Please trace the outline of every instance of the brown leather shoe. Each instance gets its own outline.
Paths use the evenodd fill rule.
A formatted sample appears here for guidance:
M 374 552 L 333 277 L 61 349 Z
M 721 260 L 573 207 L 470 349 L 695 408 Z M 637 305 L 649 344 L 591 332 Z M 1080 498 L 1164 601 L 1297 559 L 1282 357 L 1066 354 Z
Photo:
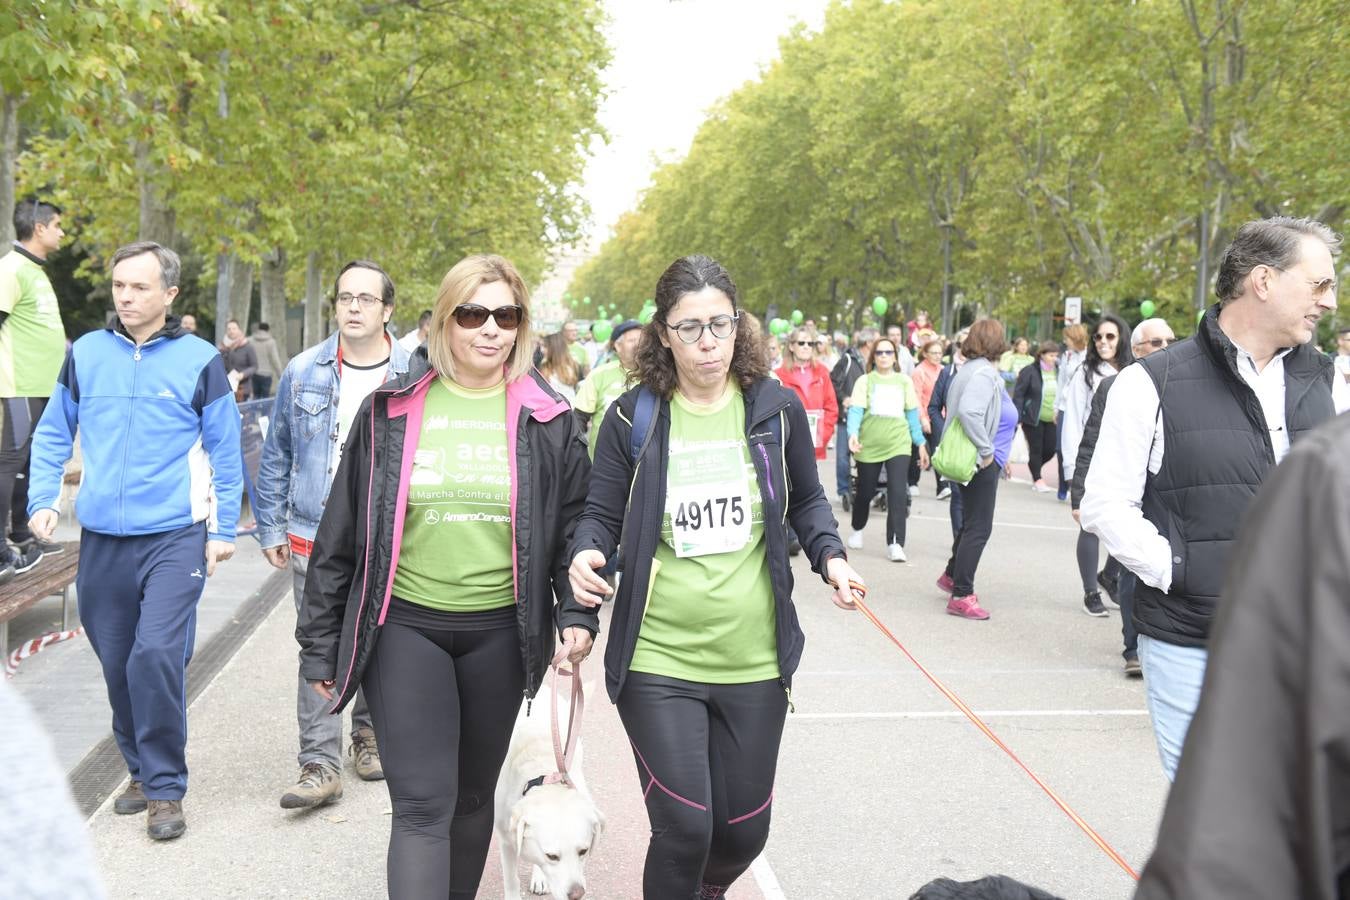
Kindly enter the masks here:
M 160 800 L 148 799 L 147 832 L 153 840 L 169 840 L 181 836 L 186 829 L 182 800 Z
M 367 781 L 384 780 L 384 775 L 373 728 L 365 727 L 354 730 L 351 740 L 350 752 L 353 756 L 354 766 L 359 777 Z
M 115 798 L 113 806 L 114 813 L 118 815 L 126 815 L 139 813 L 147 809 L 147 800 L 143 791 L 143 787 L 141 782 L 133 780 L 122 793 Z

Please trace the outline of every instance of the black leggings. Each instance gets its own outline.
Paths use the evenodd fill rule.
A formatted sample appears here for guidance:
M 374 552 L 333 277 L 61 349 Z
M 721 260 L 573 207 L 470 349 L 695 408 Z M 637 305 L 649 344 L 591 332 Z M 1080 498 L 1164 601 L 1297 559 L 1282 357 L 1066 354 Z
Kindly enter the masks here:
M 492 834 L 496 782 L 507 751 L 525 685 L 517 629 L 513 626 L 480 631 L 438 631 L 387 622 L 381 629 L 363 684 L 376 735 L 393 810 L 387 865 L 388 894 L 391 900 L 420 900 L 430 897 L 469 900 L 477 894 Z
M 952 554 L 944 571 L 954 580 L 953 597 L 964 597 L 974 593 L 974 578 L 984 549 L 991 535 L 1001 468 L 995 463 L 991 463 L 984 468 L 977 470 L 969 483 L 960 489 L 962 508 L 962 525 L 954 540 Z
M 883 462 L 857 463 L 857 495 L 854 499 L 852 513 L 852 529 L 861 532 L 868 522 L 871 501 L 877 489 L 881 471 L 885 467 L 887 479 L 887 544 L 896 543 L 903 546 L 905 542 L 908 505 L 907 476 L 910 460 L 908 454 L 889 458 Z
M 642 882 L 644 900 L 692 900 L 721 897 L 762 850 L 768 837 L 774 776 L 787 706 L 786 693 L 778 680 L 738 684 L 707 684 L 631 671 L 616 706 L 632 746 L 652 830 Z
M 1097 579 L 1100 542 L 1097 536 L 1080 528 L 1076 549 L 1077 561 L 1085 595 L 1099 590 Z M 1109 554 L 1103 570 L 1107 579 L 1114 581 L 1118 579 L 1123 569 L 1120 563 Z
M 1057 442 L 1057 423 L 1040 421 L 1035 425 L 1022 424 L 1022 430 L 1028 446 L 1030 475 L 1033 481 L 1042 481 L 1042 467 L 1055 458 Z

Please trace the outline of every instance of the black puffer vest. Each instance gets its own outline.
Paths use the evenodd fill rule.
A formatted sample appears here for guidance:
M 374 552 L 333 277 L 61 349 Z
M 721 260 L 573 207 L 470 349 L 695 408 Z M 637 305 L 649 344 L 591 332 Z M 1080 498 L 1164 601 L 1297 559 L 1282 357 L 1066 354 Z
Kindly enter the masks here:
M 1196 335 L 1140 361 L 1160 393 L 1164 448 L 1160 472 L 1147 478 L 1141 512 L 1171 544 L 1173 575 L 1168 594 L 1139 582 L 1133 618 L 1139 633 L 1181 646 L 1205 646 L 1234 543 L 1248 505 L 1275 464 L 1273 445 L 1258 396 L 1239 374 L 1236 347 L 1219 329 L 1217 304 L 1208 310 Z M 1284 357 L 1286 424 L 1291 444 L 1334 415 L 1330 360 L 1313 345 L 1300 345 Z

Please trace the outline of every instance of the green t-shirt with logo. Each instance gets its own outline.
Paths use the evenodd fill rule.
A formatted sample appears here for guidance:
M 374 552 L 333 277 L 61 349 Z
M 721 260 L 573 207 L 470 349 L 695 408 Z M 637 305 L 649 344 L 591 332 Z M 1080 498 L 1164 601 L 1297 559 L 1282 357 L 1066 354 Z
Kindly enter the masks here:
M 857 380 L 851 398 L 851 405 L 865 410 L 858 436 L 863 450 L 854 456 L 859 462 L 870 463 L 881 462 L 896 456 L 911 454 L 913 445 L 905 411 L 918 408 L 918 395 L 910 377 L 896 371 L 884 375 L 873 370 Z
M 475 612 L 508 606 L 514 602 L 510 492 L 511 487 L 505 419 L 505 385 L 475 391 L 440 378 L 429 387 L 411 476 L 400 553 L 393 584 L 394 595 L 410 602 L 445 612 Z
M 0 311 L 9 315 L 0 328 L 0 397 L 50 397 L 65 357 L 66 340 L 56 295 L 43 268 L 15 249 L 0 258 Z
M 666 504 L 645 608 L 631 670 L 706 683 L 737 684 L 778 678 L 775 605 L 765 552 L 763 510 L 758 484 L 745 438 L 744 401 L 734 382 L 719 401 L 707 406 L 693 404 L 677 392 L 672 400 Z
M 1054 370 L 1046 371 L 1042 369 L 1042 380 L 1043 384 L 1041 402 L 1039 413 L 1039 421 L 1043 423 L 1053 422 L 1057 392 L 1057 382 Z
M 574 408 L 581 412 L 591 415 L 588 438 L 590 454 L 593 460 L 600 426 L 609 407 L 627 389 L 627 374 L 618 360 L 614 359 L 598 366 L 578 385 Z

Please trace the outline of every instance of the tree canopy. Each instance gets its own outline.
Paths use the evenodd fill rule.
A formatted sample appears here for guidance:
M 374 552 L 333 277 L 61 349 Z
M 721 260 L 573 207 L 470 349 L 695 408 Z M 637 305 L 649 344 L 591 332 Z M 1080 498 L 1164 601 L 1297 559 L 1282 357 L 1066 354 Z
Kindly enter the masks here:
M 959 305 L 992 311 L 1019 329 L 1045 332 L 1066 296 L 1082 295 L 1085 309 L 1112 308 L 1132 313 L 1147 298 L 1185 334 L 1207 301 L 1219 255 L 1242 221 L 1273 214 L 1312 215 L 1337 228 L 1350 205 L 1350 178 L 1337 128 L 1350 86 L 1350 21 L 1334 0 L 1138 0 L 1132 3 L 1060 3 L 1047 0 L 856 0 L 832 4 L 818 33 L 799 28 L 781 41 L 779 59 L 713 109 L 684 158 L 658 168 L 637 206 L 622 217 L 598 254 L 577 271 L 568 293 L 637 311 L 670 260 L 692 252 L 708 253 L 727 265 L 749 310 L 762 313 L 771 302 L 842 327 L 857 327 L 876 294 L 911 313 L 924 307 L 950 331 Z

